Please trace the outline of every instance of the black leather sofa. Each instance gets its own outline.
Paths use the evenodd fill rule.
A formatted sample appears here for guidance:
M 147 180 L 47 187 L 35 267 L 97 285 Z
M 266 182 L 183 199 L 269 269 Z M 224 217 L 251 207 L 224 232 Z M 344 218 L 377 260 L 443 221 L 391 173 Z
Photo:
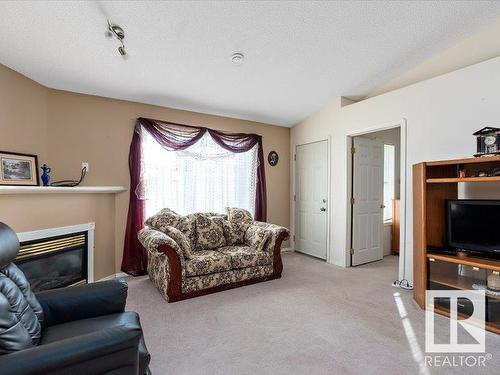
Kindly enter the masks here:
M 19 244 L 16 234 L 6 224 L 0 223 L 0 375 L 33 374 L 53 374 L 90 375 L 94 374 L 137 375 L 150 374 L 149 367 L 150 356 L 146 348 L 138 314 L 124 311 L 127 295 L 127 284 L 123 281 L 105 281 L 78 287 L 56 289 L 33 294 L 29 284 L 24 275 L 12 261 L 17 255 Z

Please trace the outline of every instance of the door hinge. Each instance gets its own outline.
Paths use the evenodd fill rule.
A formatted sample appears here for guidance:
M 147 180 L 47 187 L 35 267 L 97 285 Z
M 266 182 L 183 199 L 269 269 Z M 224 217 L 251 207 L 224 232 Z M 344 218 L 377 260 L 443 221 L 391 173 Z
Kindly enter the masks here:
M 293 200 L 296 201 L 296 195 L 294 193 Z
M 351 149 L 351 153 L 353 156 L 356 152 L 356 149 L 357 148 L 353 147 Z
M 294 154 L 294 160 L 296 160 L 296 154 Z
M 350 254 L 353 255 L 354 253 L 354 249 L 352 248 L 350 248 Z
M 295 235 L 293 235 L 293 241 L 295 241 Z
M 351 205 L 354 205 L 355 203 L 355 199 L 353 196 L 351 199 Z

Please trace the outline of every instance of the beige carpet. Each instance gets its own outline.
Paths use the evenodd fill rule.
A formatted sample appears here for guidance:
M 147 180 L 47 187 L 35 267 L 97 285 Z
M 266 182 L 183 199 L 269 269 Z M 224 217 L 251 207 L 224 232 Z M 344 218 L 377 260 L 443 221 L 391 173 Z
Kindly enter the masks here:
M 355 268 L 343 269 L 298 253 L 284 253 L 284 273 L 281 279 L 170 304 L 166 303 L 146 277 L 129 279 L 129 294 L 127 308 L 140 313 L 147 345 L 152 355 L 151 369 L 155 375 L 164 374 L 232 374 L 314 375 L 325 374 L 381 374 L 500 373 L 500 336 L 487 333 L 487 351 L 494 357 L 486 362 L 486 368 L 426 368 L 423 363 L 424 337 L 424 314 L 412 301 L 411 292 L 393 289 L 390 284 L 397 276 L 397 257 L 387 257 L 382 261 Z M 448 319 L 437 317 L 437 329 L 444 331 L 448 323 Z

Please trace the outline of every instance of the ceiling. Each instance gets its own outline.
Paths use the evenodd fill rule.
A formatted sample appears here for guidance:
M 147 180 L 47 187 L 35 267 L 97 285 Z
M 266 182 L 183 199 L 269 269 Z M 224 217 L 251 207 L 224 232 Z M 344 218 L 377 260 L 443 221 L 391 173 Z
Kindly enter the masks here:
M 361 97 L 495 20 L 500 14 L 500 1 L 326 2 L 242 2 L 80 1 L 0 1 L 0 62 L 48 87 L 65 90 L 257 121 L 284 126 L 294 125 L 338 96 Z M 104 38 L 107 18 L 123 27 L 126 33 L 125 44 L 130 58 L 124 61 L 117 52 L 118 42 Z M 245 62 L 239 66 L 232 64 L 229 57 L 235 52 L 244 52 Z

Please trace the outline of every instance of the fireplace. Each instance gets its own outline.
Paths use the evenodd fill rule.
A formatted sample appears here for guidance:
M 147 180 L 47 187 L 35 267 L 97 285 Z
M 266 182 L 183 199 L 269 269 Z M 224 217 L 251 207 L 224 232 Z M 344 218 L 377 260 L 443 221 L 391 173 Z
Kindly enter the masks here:
M 88 225 L 58 228 L 40 231 L 19 233 L 21 246 L 18 254 L 14 261 L 17 266 L 21 269 L 31 284 L 32 290 L 36 292 L 51 289 L 78 285 L 93 282 L 93 266 L 92 262 L 93 240 L 93 234 L 94 224 Z

